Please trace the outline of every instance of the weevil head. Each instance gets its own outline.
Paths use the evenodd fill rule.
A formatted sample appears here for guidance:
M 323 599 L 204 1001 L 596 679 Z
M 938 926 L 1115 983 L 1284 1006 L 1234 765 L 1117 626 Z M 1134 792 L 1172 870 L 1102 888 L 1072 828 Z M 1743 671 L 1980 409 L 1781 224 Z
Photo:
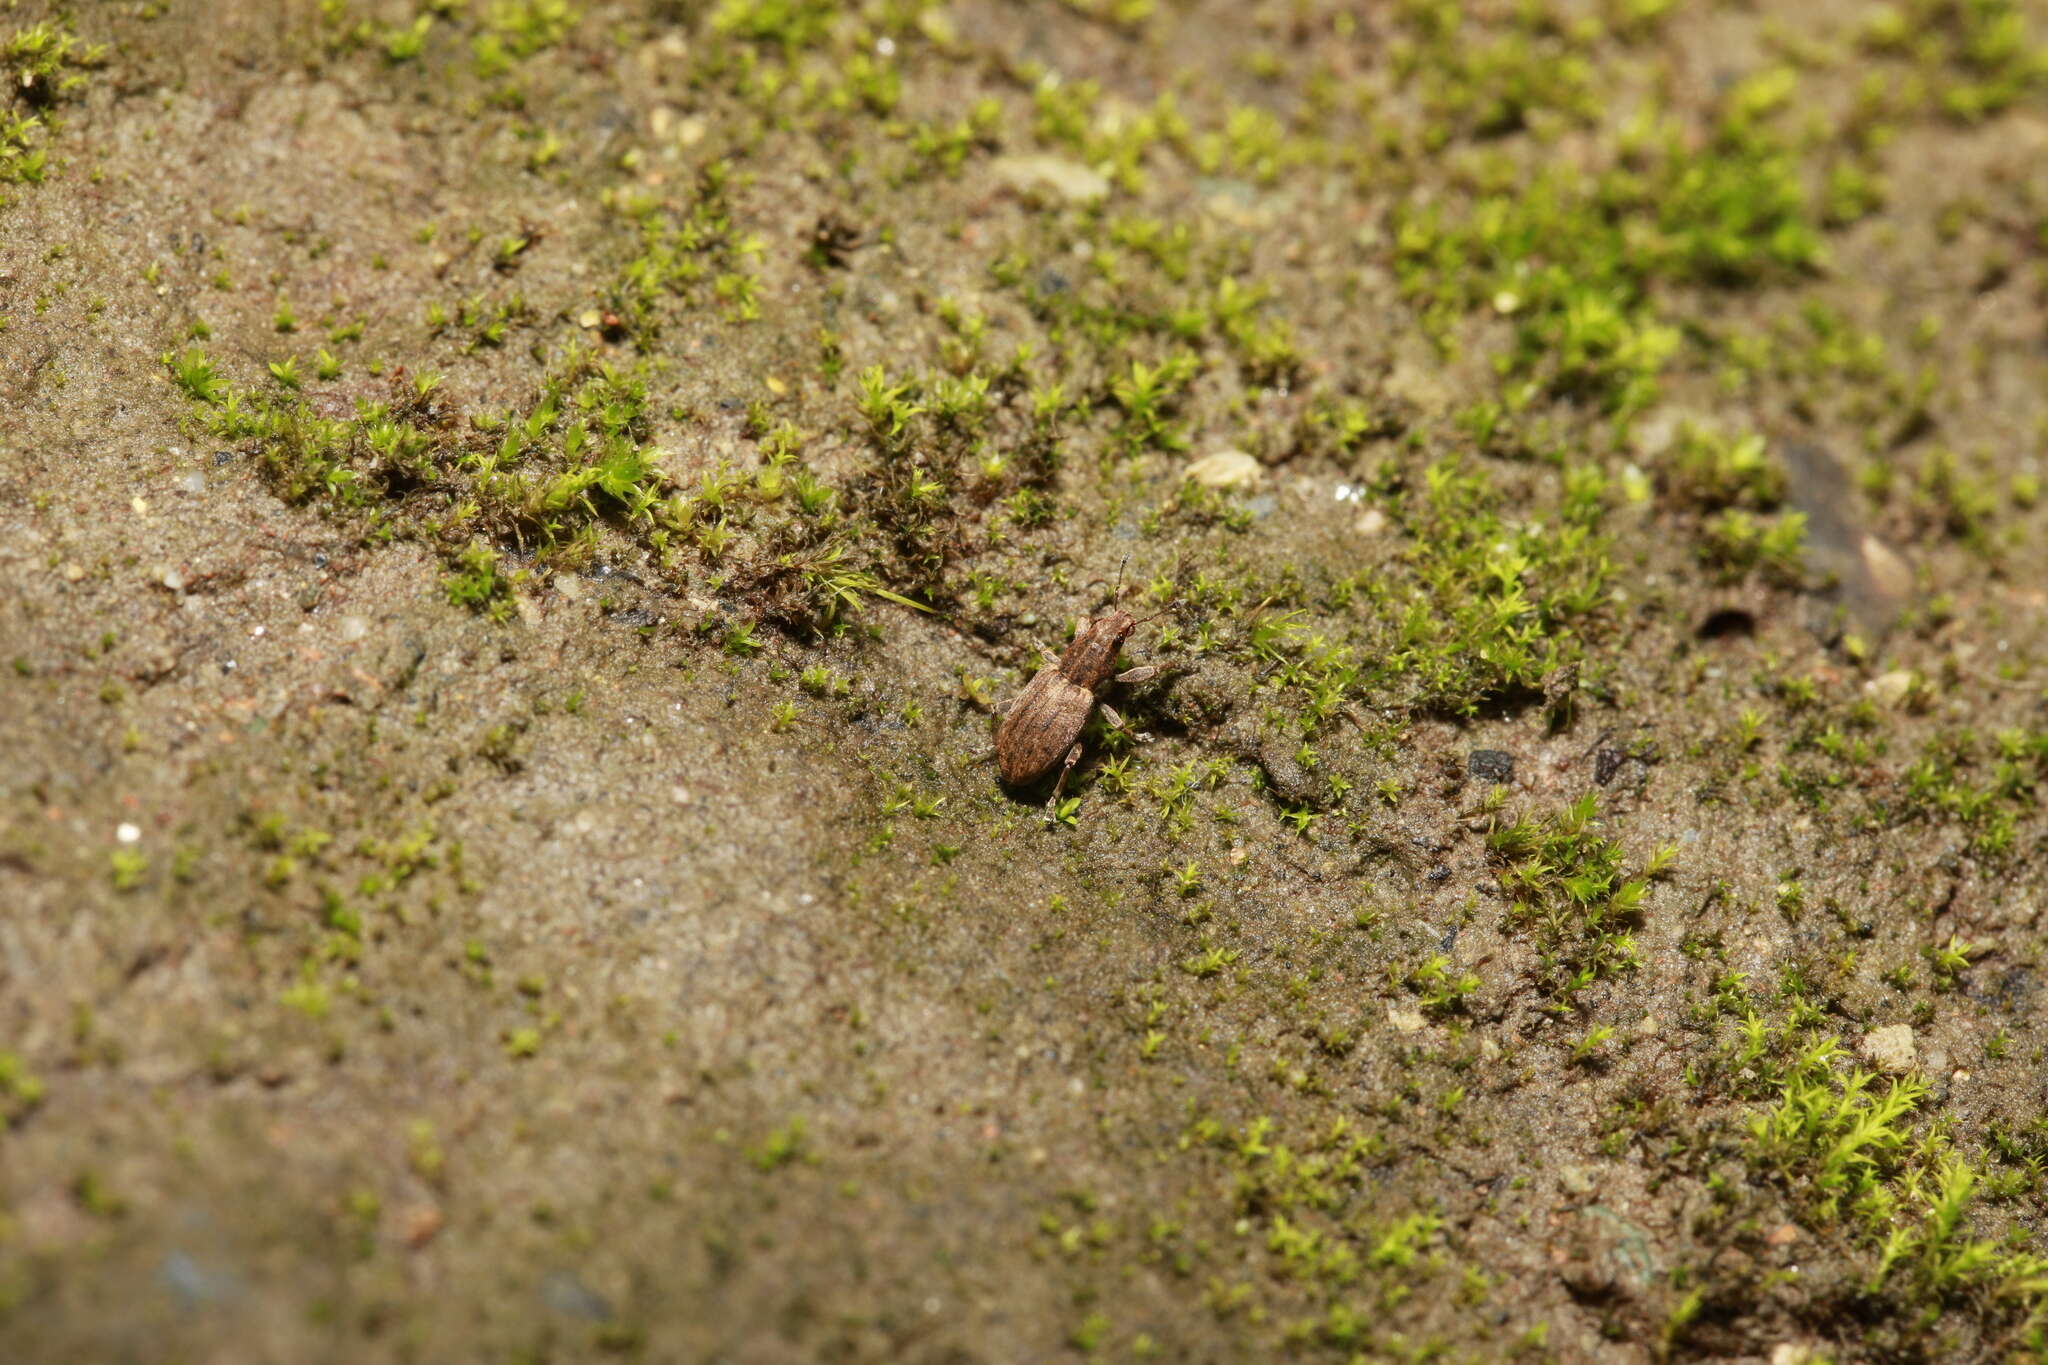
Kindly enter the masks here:
M 1113 607 L 1107 614 L 1091 619 L 1084 619 L 1078 624 L 1075 636 L 1061 656 L 1061 671 L 1069 679 L 1084 687 L 1097 688 L 1114 673 L 1116 660 L 1124 642 L 1138 626 L 1138 621 L 1120 608 Z

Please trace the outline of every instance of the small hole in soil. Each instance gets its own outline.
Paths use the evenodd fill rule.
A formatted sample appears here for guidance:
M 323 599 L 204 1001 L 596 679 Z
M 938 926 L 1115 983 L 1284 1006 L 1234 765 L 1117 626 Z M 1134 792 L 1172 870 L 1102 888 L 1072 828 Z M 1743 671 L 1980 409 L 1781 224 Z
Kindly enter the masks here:
M 1704 640 L 1729 639 L 1739 637 L 1752 637 L 1755 633 L 1756 625 L 1754 617 L 1749 611 L 1738 608 L 1724 608 L 1708 615 L 1698 626 L 1696 632 L 1697 637 Z

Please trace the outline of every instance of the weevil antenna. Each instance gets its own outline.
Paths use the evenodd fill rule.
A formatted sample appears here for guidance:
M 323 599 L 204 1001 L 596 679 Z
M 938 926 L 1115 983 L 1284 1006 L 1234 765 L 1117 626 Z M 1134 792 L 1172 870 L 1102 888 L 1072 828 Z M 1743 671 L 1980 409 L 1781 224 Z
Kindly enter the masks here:
M 1144 618 L 1138 618 L 1135 624 L 1140 625 L 1147 624 L 1172 611 L 1176 603 L 1169 601 L 1158 611 Z

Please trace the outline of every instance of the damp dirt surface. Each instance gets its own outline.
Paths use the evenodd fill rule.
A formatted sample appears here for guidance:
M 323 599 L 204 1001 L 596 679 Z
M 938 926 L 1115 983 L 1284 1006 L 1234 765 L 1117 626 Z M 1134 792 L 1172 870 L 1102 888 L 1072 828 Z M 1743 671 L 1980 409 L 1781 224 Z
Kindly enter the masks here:
M 2048 847 L 2048 9 L 2000 0 L 1806 4 L 872 0 L 26 2 L 0 9 L 0 1349 L 7 1361 L 1558 1361 L 1950 1362 L 2048 1358 L 2048 1036 L 2041 975 Z M 1104 698 L 1064 791 L 1005 789 L 992 758 L 997 718 L 1045 658 L 1115 604 L 1140 619 Z

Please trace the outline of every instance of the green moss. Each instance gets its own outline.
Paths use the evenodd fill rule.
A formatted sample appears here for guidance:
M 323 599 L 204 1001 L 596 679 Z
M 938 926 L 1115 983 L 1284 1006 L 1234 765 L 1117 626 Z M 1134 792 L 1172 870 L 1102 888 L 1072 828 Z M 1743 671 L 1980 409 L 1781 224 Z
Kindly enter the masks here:
M 113 852 L 109 857 L 109 868 L 111 883 L 116 891 L 125 892 L 132 891 L 140 887 L 149 867 L 148 856 L 139 850 L 121 849 Z
M 220 344 L 166 356 L 193 452 L 248 456 L 338 564 L 400 537 L 438 558 L 453 600 L 522 626 L 493 632 L 432 607 L 386 614 L 345 662 L 378 679 L 238 732 L 234 763 L 277 809 L 166 881 L 108 907 L 146 943 L 164 926 L 261 986 L 203 1065 L 223 1080 L 311 1038 L 343 1081 L 441 1040 L 462 1104 L 373 1133 L 432 1188 L 472 1146 L 458 1210 L 532 1178 L 522 1151 L 539 1091 L 590 1082 L 667 1100 L 658 1135 L 609 1124 L 605 1188 L 662 1191 L 684 1232 L 647 1234 L 802 1352 L 888 1328 L 928 1210 L 958 1193 L 934 1138 L 972 1159 L 976 1200 L 1050 1218 L 1036 1238 L 968 1230 L 949 1247 L 1008 1273 L 1030 1348 L 1179 1356 L 1492 1357 L 1605 1330 L 1671 1353 L 1872 1328 L 1871 1357 L 1967 1358 L 1973 1339 L 2024 1342 L 2032 1299 L 1972 1249 L 2012 1233 L 2040 1141 L 2006 1113 L 1998 1155 L 1979 1149 L 1982 1110 L 1921 1100 L 1871 1144 L 1870 1184 L 1826 1213 L 1802 1201 L 1887 1087 L 1829 1059 L 1811 1129 L 1756 1139 L 1816 1035 L 1881 1013 L 1958 1031 L 1985 1097 L 2008 1093 L 2038 1042 L 2003 1000 L 2010 934 L 1925 922 L 1926 876 L 2023 875 L 2041 766 L 2031 730 L 1998 735 L 1972 684 L 1986 667 L 2021 708 L 2033 655 L 2011 593 L 1986 595 L 1948 542 L 2029 567 L 2027 486 L 1961 398 L 2011 378 L 1943 277 L 1906 320 L 1865 297 L 1920 220 L 1883 196 L 1925 164 L 1891 129 L 1969 65 L 1957 35 L 2001 27 L 1991 5 L 1855 57 L 1900 88 L 1871 93 L 1799 19 L 1644 3 L 1498 8 L 1403 2 L 1374 25 L 1314 5 L 1269 24 L 1091 2 L 1045 18 L 1047 62 L 1122 43 L 1114 82 L 1010 63 L 975 25 L 934 7 L 741 2 L 574 20 L 564 6 L 336 6 L 306 69 L 397 97 L 355 111 L 405 134 L 474 135 L 475 165 L 434 174 L 449 260 L 393 251 L 382 287 L 426 292 L 402 312 L 325 295 L 413 227 L 231 234 L 246 292 L 214 299 Z M 504 930 L 497 858 L 527 837 L 492 771 L 585 762 L 648 813 L 616 831 L 623 858 L 655 849 L 686 901 L 723 847 L 748 848 L 790 779 L 872 788 L 791 864 L 831 888 L 828 915 L 777 902 L 778 924 L 817 946 L 815 983 L 786 996 L 643 941 L 636 909 Z M 1743 641 L 1692 638 L 1703 581 L 1756 573 L 1803 585 L 1782 473 L 1742 424 L 1626 449 L 1626 419 L 1660 404 L 1795 422 L 1866 454 L 1864 516 L 1954 599 L 1829 661 L 1803 655 L 1788 597 Z M 1101 606 L 1126 548 L 1151 614 L 1139 660 L 1169 665 L 1098 728 L 1052 833 L 993 790 L 983 713 L 1033 665 L 1027 642 Z M 689 1133 L 751 1132 L 823 1095 L 861 1177 L 843 1190 L 873 1277 L 847 1289 L 838 1229 L 776 1179 L 697 1182 Z M 1502 1236 L 1570 1248 L 1591 1216 L 1525 1160 L 1639 1166 L 1658 1273 L 1610 1291 L 1553 1262 L 1525 1293 L 1498 1290 Z M 1990 232 L 2022 275 L 2029 212 L 1984 191 L 1961 156 L 1942 231 L 1959 268 Z M 1719 860 L 1676 926 L 1642 925 L 1670 853 L 1628 858 L 1637 831 L 1701 827 Z M 998 150 L 1083 163 L 1111 181 L 1106 203 L 1007 192 L 980 158 Z M 619 970 L 685 971 L 688 997 L 590 1006 L 585 956 L 617 948 Z M 1665 29 L 1763 58 L 1719 94 L 1668 79 Z M 621 768 L 615 724 L 643 712 L 728 739 Z M 1229 444 L 1258 458 L 1260 488 L 1218 492 L 1183 481 L 1178 453 Z M 211 762 L 138 691 L 131 713 L 150 740 L 121 774 Z M 925 1065 L 933 1045 L 1003 1068 L 1028 1121 Z M 752 1071 L 732 1065 L 674 1010 L 747 1012 Z M 543 1224 L 569 1258 L 602 1249 L 599 1211 L 569 1191 Z M 1478 744 L 1515 749 L 1528 808 L 1459 774 Z M 519 1241 L 482 1248 L 459 1216 L 428 1255 L 518 1271 Z M 79 597 L 121 568 L 53 538 L 63 500 L 35 495 L 51 568 L 100 562 Z M 416 821 L 430 805 L 491 836 L 473 866 Z M 400 1295 L 373 1315 L 390 1340 L 432 1337 L 435 1311 Z M 1691 966 L 1726 954 L 1774 985 L 1691 992 Z M 140 286 L 203 289 L 211 253 L 173 250 Z M 874 1012 L 852 1040 L 812 1016 L 852 982 Z M 796 1123 L 738 1149 L 767 1173 L 802 1161 Z M 77 651 L 37 642 L 30 700 L 61 687 Z M 380 658 L 398 616 L 452 672 Z M 344 1199 L 349 1249 L 382 1258 L 372 1206 Z M 660 1313 L 646 1342 L 688 1354 L 703 1319 Z M 270 308 L 293 297 L 315 344 L 286 355 Z M 1921 679 L 1894 703 L 1861 704 L 1865 669 Z M 707 790 L 745 764 L 753 795 L 700 818 Z M 377 321 L 380 359 L 342 365 L 357 311 Z M 565 667 L 589 679 L 598 726 L 568 722 Z M 1893 1225 L 1865 1227 L 1853 1204 L 1881 1185 L 1899 1198 Z M 1574 1018 L 1515 1035 L 1516 992 Z M 384 721 L 314 747 L 312 712 Z M 48 275 L 87 265 L 83 243 L 23 257 Z M 1429 889 L 1468 874 L 1490 820 L 1480 896 Z M 1628 976 L 1638 941 L 1692 960 Z M 630 1290 L 615 1345 L 633 1348 L 648 1301 Z M 632 1284 L 644 1257 L 624 1247 L 598 1273 Z M 602 157 L 577 130 L 626 114 Z M 1948 1141 L 1975 1185 L 1918 1153 Z M 503 1351 L 561 1350 L 558 1324 Z M 370 1329 L 330 1300 L 321 1331 Z M 1565 806 L 1593 773 L 1612 804 Z M 449 1034 L 443 1006 L 495 1012 Z M 2011 651 L 1946 658 L 1980 633 Z M 488 929 L 463 892 L 494 884 Z M 1091 1195 L 1050 1202 L 1081 1167 Z
M 1484 475 L 1458 464 L 1442 463 L 1425 469 L 1422 483 L 1394 504 L 1411 536 L 1406 580 L 1365 588 L 1399 624 L 1399 636 L 1379 667 L 1395 681 L 1406 681 L 1423 707 L 1470 714 L 1489 703 L 1537 694 L 1549 676 L 1585 656 L 1581 632 L 1594 625 L 1607 596 L 1610 571 L 1606 539 L 1597 531 L 1598 503 L 1589 504 L 1576 522 L 1508 521 L 1501 515 L 1499 494 Z
M 48 109 L 81 96 L 88 79 L 86 72 L 106 64 L 108 48 L 80 42 L 67 23 L 46 21 L 12 31 L 0 44 L 0 75 L 5 77 L 6 103 L 0 106 L 0 184 L 42 184 L 51 168 L 45 141 Z
M 1909 3 L 1878 5 L 1861 31 L 1863 44 L 1872 54 L 1907 58 L 1921 74 L 1935 109 L 1958 120 L 1975 121 L 1993 116 L 2048 83 L 2048 46 L 2030 37 L 2027 13 L 2011 0 L 1913 0 Z
M 1624 854 L 1620 844 L 1596 832 L 1597 800 L 1589 793 L 1556 815 L 1540 822 L 1526 819 L 1496 824 L 1487 837 L 1489 850 L 1500 862 L 1499 881 L 1514 903 L 1509 919 L 1533 932 L 1539 952 L 1537 979 L 1559 1006 L 1568 1006 L 1577 994 L 1607 976 L 1634 968 L 1638 960 L 1633 930 L 1640 923 L 1650 884 L 1647 870 L 1632 877 L 1624 872 Z
M 802 1117 L 794 1117 L 779 1129 L 772 1131 L 756 1146 L 746 1152 L 747 1161 L 765 1174 L 796 1163 L 815 1161 L 808 1142 L 806 1123 Z
M 1700 528 L 1697 551 L 1701 564 L 1722 582 L 1731 582 L 1754 570 L 1779 586 L 1796 587 L 1804 581 L 1805 515 L 1796 511 L 1769 518 L 1759 518 L 1740 509 L 1730 508 L 1705 521 Z
M 44 1083 L 29 1070 L 20 1056 L 12 1051 L 0 1050 L 0 1131 L 20 1121 L 42 1101 L 45 1091 Z

